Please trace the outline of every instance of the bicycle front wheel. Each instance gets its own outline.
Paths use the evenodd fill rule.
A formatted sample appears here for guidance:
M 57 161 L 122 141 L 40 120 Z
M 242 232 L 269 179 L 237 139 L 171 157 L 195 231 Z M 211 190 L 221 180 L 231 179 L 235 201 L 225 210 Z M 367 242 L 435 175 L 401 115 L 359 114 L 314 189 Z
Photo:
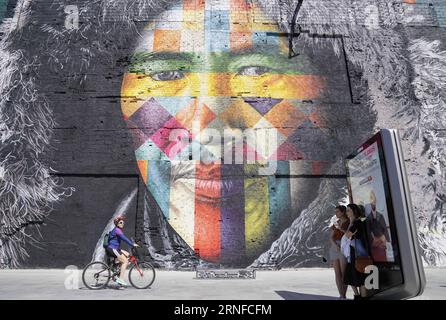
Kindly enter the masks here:
M 111 273 L 109 267 L 105 264 L 101 262 L 97 261 L 89 264 L 84 268 L 82 275 L 82 281 L 86 287 L 92 290 L 96 290 L 101 289 L 106 287 L 111 277 Z
M 142 263 L 133 265 L 130 269 L 129 274 L 129 280 L 132 286 L 138 289 L 145 289 L 150 287 L 153 283 L 155 279 L 155 269 L 151 264 L 147 262 Z

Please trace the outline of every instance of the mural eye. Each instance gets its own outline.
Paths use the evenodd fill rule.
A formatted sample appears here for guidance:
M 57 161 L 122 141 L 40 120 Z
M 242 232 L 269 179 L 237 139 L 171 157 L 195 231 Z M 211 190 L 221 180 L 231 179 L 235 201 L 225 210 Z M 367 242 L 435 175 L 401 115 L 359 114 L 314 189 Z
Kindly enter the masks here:
M 238 74 L 239 75 L 254 76 L 258 76 L 262 75 L 271 71 L 271 69 L 267 67 L 261 66 L 246 66 L 248 67 L 243 67 L 239 69 Z
M 165 71 L 161 72 L 157 72 L 152 74 L 151 77 L 153 80 L 158 81 L 167 81 L 176 80 L 180 79 L 184 77 L 184 74 L 180 71 Z

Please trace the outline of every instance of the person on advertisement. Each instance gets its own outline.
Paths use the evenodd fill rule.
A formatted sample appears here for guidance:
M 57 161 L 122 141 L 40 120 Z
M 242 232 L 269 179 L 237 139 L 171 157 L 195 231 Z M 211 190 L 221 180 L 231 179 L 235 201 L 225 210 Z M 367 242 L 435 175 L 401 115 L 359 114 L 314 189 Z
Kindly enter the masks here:
M 366 219 L 366 226 L 368 235 L 369 243 L 371 250 L 372 257 L 374 261 L 384 262 L 388 261 L 386 252 L 387 244 L 390 240 L 389 232 L 383 214 L 377 211 L 377 207 L 376 205 L 377 201 L 375 193 L 372 189 L 369 194 L 370 200 L 370 212 Z

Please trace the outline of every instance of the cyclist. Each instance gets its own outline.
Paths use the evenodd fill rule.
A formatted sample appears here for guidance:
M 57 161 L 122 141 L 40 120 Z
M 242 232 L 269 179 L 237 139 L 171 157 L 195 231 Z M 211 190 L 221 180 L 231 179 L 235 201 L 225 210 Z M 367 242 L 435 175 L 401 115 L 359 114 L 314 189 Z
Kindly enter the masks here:
M 127 283 L 124 281 L 125 271 L 129 262 L 128 258 L 130 253 L 120 248 L 121 241 L 126 242 L 129 246 L 134 247 L 140 247 L 138 245 L 127 238 L 124 234 L 122 230 L 124 226 L 124 221 L 125 217 L 122 215 L 118 215 L 114 220 L 115 227 L 109 234 L 109 238 L 108 245 L 106 249 L 107 254 L 110 256 L 118 259 L 121 265 L 120 276 L 116 281 L 119 285 L 127 286 Z

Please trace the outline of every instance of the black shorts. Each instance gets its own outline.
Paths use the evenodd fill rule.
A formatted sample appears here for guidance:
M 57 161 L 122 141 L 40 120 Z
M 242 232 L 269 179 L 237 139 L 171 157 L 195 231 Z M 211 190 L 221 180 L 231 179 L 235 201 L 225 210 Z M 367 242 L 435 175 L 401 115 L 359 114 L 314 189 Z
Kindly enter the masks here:
M 121 250 L 122 249 L 113 249 L 109 247 L 108 247 L 104 250 L 106 250 L 107 255 L 113 257 L 118 258 L 118 256 L 123 254 Z

